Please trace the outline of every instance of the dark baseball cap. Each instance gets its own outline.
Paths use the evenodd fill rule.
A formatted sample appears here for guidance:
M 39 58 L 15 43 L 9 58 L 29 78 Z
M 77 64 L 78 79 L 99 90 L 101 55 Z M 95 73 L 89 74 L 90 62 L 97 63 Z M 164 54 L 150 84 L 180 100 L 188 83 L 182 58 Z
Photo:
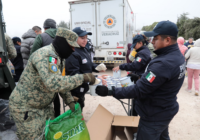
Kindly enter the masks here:
M 170 21 L 162 21 L 158 23 L 153 30 L 153 31 L 148 32 L 144 32 L 144 35 L 147 37 L 151 37 L 159 35 L 167 35 L 177 37 L 178 35 L 178 29 L 176 24 Z
M 136 35 L 133 39 L 133 44 L 132 42 L 131 48 L 134 48 L 138 42 L 143 41 L 141 40 L 145 40 L 144 39 L 143 35 Z
M 78 27 L 77 27 L 73 29 L 73 33 L 74 31 L 78 36 L 82 37 L 86 35 L 92 35 L 92 33 L 91 32 L 87 32 L 84 28 Z

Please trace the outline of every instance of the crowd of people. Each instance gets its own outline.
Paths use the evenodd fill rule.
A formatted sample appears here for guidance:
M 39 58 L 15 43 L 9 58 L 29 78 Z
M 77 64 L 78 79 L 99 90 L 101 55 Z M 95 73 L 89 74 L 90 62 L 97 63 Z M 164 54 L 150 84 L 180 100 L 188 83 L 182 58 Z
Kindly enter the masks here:
M 186 75 L 188 76 L 188 86 L 186 90 L 187 92 L 191 93 L 192 91 L 192 84 L 194 79 L 195 91 L 195 95 L 198 96 L 199 96 L 199 84 L 200 66 L 200 54 L 199 49 L 200 45 L 199 38 L 194 44 L 193 39 L 194 38 L 189 38 L 189 41 L 187 42 L 186 43 L 183 37 L 179 37 L 177 40 L 178 45 L 181 52 L 185 57 L 187 65 L 187 71 Z
M 57 28 L 55 20 L 51 19 L 46 19 L 43 26 L 45 31 L 42 34 L 42 30 L 39 26 L 35 26 L 24 33 L 21 41 L 20 37 L 13 37 L 11 42 L 9 37 L 7 47 L 10 48 L 14 44 L 12 48 L 13 55 L 9 55 L 10 63 L 14 65 L 15 71 L 13 76 L 17 85 L 9 99 L 9 106 L 11 115 L 15 122 L 17 127 L 17 134 L 19 138 L 24 140 L 37 138 L 41 135 L 45 125 L 45 120 L 52 119 L 60 115 L 60 103 L 59 94 L 65 103 L 73 112 L 75 109 L 75 103 L 78 102 L 83 111 L 85 99 L 85 94 L 89 89 L 89 84 L 94 84 L 97 77 L 102 80 L 103 85 L 96 88 L 96 93 L 100 96 L 112 96 L 117 99 L 134 98 L 132 111 L 135 116 L 140 115 L 140 120 L 137 138 L 139 140 L 159 140 L 157 139 L 169 140 L 168 125 L 178 111 L 179 106 L 176 100 L 176 97 L 183 83 L 185 75 L 185 69 L 187 66 L 188 84 L 187 92 L 191 92 L 193 78 L 195 82 L 195 95 L 199 96 L 200 54 L 199 56 L 200 42 L 200 38 L 194 43 L 191 37 L 186 44 L 183 37 L 177 38 L 178 33 L 178 29 L 176 25 L 169 21 L 165 21 L 159 22 L 152 32 L 145 32 L 134 37 L 132 44 L 128 44 L 129 56 L 127 53 L 127 63 L 121 65 L 112 69 L 113 71 L 124 70 L 131 72 L 128 75 L 135 84 L 133 86 L 122 88 L 114 88 L 108 89 L 106 81 L 106 75 L 93 75 L 92 72 L 101 73 L 106 71 L 99 71 L 95 68 L 99 65 L 93 63 L 94 49 L 91 41 L 88 37 L 91 33 L 80 27 L 76 27 L 72 31 L 64 28 Z
M 16 86 L 9 99 L 9 106 L 11 115 L 17 127 L 17 132 L 18 138 L 25 140 L 26 139 L 34 139 L 39 137 L 45 126 L 45 120 L 50 118 L 52 119 L 60 115 L 60 103 L 59 94 L 63 99 L 64 103 L 69 106 L 73 112 L 75 109 L 75 104 L 74 100 L 79 103 L 82 110 L 84 106 L 84 95 L 89 89 L 89 84 L 94 84 L 97 77 L 102 80 L 103 84 L 106 85 L 105 75 L 93 75 L 92 72 L 106 72 L 95 70 L 98 64 L 93 64 L 92 59 L 94 52 L 91 40 L 87 38 L 87 35 L 93 34 L 79 27 L 71 31 L 65 28 L 56 28 L 56 22 L 52 19 L 46 19 L 43 27 L 45 31 L 43 34 L 41 27 L 35 26 L 29 30 L 22 36 L 23 40 L 18 37 L 9 38 L 9 36 L 6 36 L 6 44 L 10 61 L 9 66 L 14 64 L 14 69 L 13 76 L 17 85 Z M 61 74 L 63 71 L 64 75 Z

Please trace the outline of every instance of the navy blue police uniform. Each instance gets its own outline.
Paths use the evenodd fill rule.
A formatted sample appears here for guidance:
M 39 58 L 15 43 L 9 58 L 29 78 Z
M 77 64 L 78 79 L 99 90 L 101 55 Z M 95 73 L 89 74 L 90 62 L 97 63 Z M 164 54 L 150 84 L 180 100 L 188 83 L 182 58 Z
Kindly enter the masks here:
M 170 122 L 177 113 L 179 109 L 179 105 L 177 101 L 177 95 L 183 83 L 185 75 L 185 69 L 186 65 L 184 56 L 182 55 L 180 51 L 177 43 L 154 51 L 157 55 L 149 64 L 145 72 L 142 76 L 136 83 L 136 84 L 128 87 L 122 88 L 114 88 L 111 90 L 109 90 L 105 87 L 99 85 L 96 89 L 96 93 L 103 96 L 112 95 L 118 99 L 133 98 L 137 98 L 136 105 L 135 109 L 140 116 L 140 120 L 138 129 L 137 140 L 170 140 L 168 131 L 168 127 Z M 178 31 L 177 26 L 173 23 L 169 21 L 163 21 L 159 22 L 152 32 L 143 33 L 148 37 L 160 35 L 168 35 L 172 36 L 177 37 Z M 109 92 L 105 95 L 105 90 Z
M 138 134 L 141 131 L 143 131 L 141 127 L 148 128 L 148 124 L 146 127 L 146 122 L 154 124 L 155 122 L 159 123 L 165 121 L 167 125 L 164 125 L 167 127 L 163 127 L 162 131 L 166 131 L 168 134 L 168 125 L 172 119 L 178 111 L 179 107 L 176 96 L 180 89 L 182 85 L 184 80 L 185 66 L 185 58 L 181 54 L 177 44 L 154 51 L 158 56 L 150 62 L 146 72 L 142 76 L 135 85 L 129 87 L 123 88 L 115 88 L 115 92 L 113 92 L 113 96 L 118 99 L 133 98 L 137 98 L 135 108 L 138 114 L 140 115 L 141 119 L 142 125 L 139 129 Z M 157 136 L 151 135 L 155 138 Z M 146 140 L 150 139 L 150 138 L 143 139 Z M 155 140 L 153 138 L 150 140 Z M 151 133 L 150 129 L 149 133 Z
M 65 71 L 66 75 L 70 75 L 71 76 L 77 74 L 82 74 L 86 73 L 99 72 L 94 69 L 97 67 L 97 64 L 92 63 L 90 56 L 88 52 L 85 48 L 81 47 L 82 48 L 75 48 L 75 53 L 74 51 L 68 59 L 66 59 L 65 66 Z M 72 90 L 71 91 L 72 96 L 75 96 L 79 98 L 79 103 L 81 106 L 82 109 L 84 107 L 84 103 L 85 97 L 84 99 L 85 94 L 89 89 L 89 85 L 87 83 L 83 83 L 83 84 L 76 88 Z
M 65 64 L 65 74 L 71 76 L 77 74 L 82 74 L 86 73 L 99 72 L 96 70 L 95 69 L 98 65 L 92 62 L 89 52 L 87 51 L 85 47 L 81 47 L 79 48 L 75 48 L 75 50 L 71 55 L 71 56 L 66 59 Z M 87 83 L 83 83 L 83 84 L 76 88 L 72 90 L 71 91 L 72 96 L 75 96 L 79 98 L 78 104 L 79 103 L 82 109 L 83 109 L 84 105 L 85 97 L 84 97 L 86 92 L 89 90 L 89 86 Z M 73 31 L 79 35 L 84 36 L 88 34 L 90 35 L 90 33 L 85 31 L 83 28 L 83 30 L 79 27 L 78 27 L 73 30 Z
M 132 72 L 136 74 L 141 75 L 143 74 L 146 68 L 146 67 L 151 60 L 150 54 L 151 55 L 150 51 L 145 44 L 144 46 L 143 46 L 137 50 L 136 49 L 137 55 L 136 53 L 135 60 L 131 63 L 126 63 L 119 66 L 120 70 L 132 71 Z
M 137 54 L 136 53 L 135 60 L 131 63 L 126 63 L 119 66 L 120 70 L 132 71 L 132 73 L 134 73 L 140 76 L 144 73 L 146 68 L 148 64 L 151 60 L 151 53 L 147 46 L 145 45 L 136 50 Z M 137 43 L 145 39 L 144 38 L 142 35 L 137 35 L 133 38 L 133 42 L 131 48 L 134 48 Z M 130 115 L 135 116 L 139 115 L 138 114 L 135 109 L 135 101 L 138 99 L 134 98 L 132 101 L 132 107 L 130 111 Z

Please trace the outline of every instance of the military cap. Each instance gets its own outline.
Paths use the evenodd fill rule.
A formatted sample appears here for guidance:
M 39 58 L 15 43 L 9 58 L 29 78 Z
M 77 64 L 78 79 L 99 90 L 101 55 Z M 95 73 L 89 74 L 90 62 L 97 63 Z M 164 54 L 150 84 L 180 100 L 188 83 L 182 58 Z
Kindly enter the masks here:
M 57 30 L 56 36 L 62 37 L 66 39 L 69 44 L 70 45 L 74 47 L 76 47 L 80 48 L 80 47 L 77 43 L 78 35 L 72 31 L 65 28 L 59 27 Z

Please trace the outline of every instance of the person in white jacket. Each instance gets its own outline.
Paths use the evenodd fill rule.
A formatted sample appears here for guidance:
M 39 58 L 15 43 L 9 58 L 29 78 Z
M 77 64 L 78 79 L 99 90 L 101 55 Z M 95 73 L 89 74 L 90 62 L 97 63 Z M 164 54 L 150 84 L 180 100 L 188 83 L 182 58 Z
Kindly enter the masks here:
M 200 39 L 198 39 L 195 43 L 193 48 L 189 49 L 187 53 L 185 55 L 186 60 L 188 60 L 187 64 L 188 80 L 188 88 L 186 89 L 188 92 L 192 92 L 192 83 L 194 78 L 195 88 L 195 95 L 198 96 L 199 94 L 199 82 L 200 66 Z

